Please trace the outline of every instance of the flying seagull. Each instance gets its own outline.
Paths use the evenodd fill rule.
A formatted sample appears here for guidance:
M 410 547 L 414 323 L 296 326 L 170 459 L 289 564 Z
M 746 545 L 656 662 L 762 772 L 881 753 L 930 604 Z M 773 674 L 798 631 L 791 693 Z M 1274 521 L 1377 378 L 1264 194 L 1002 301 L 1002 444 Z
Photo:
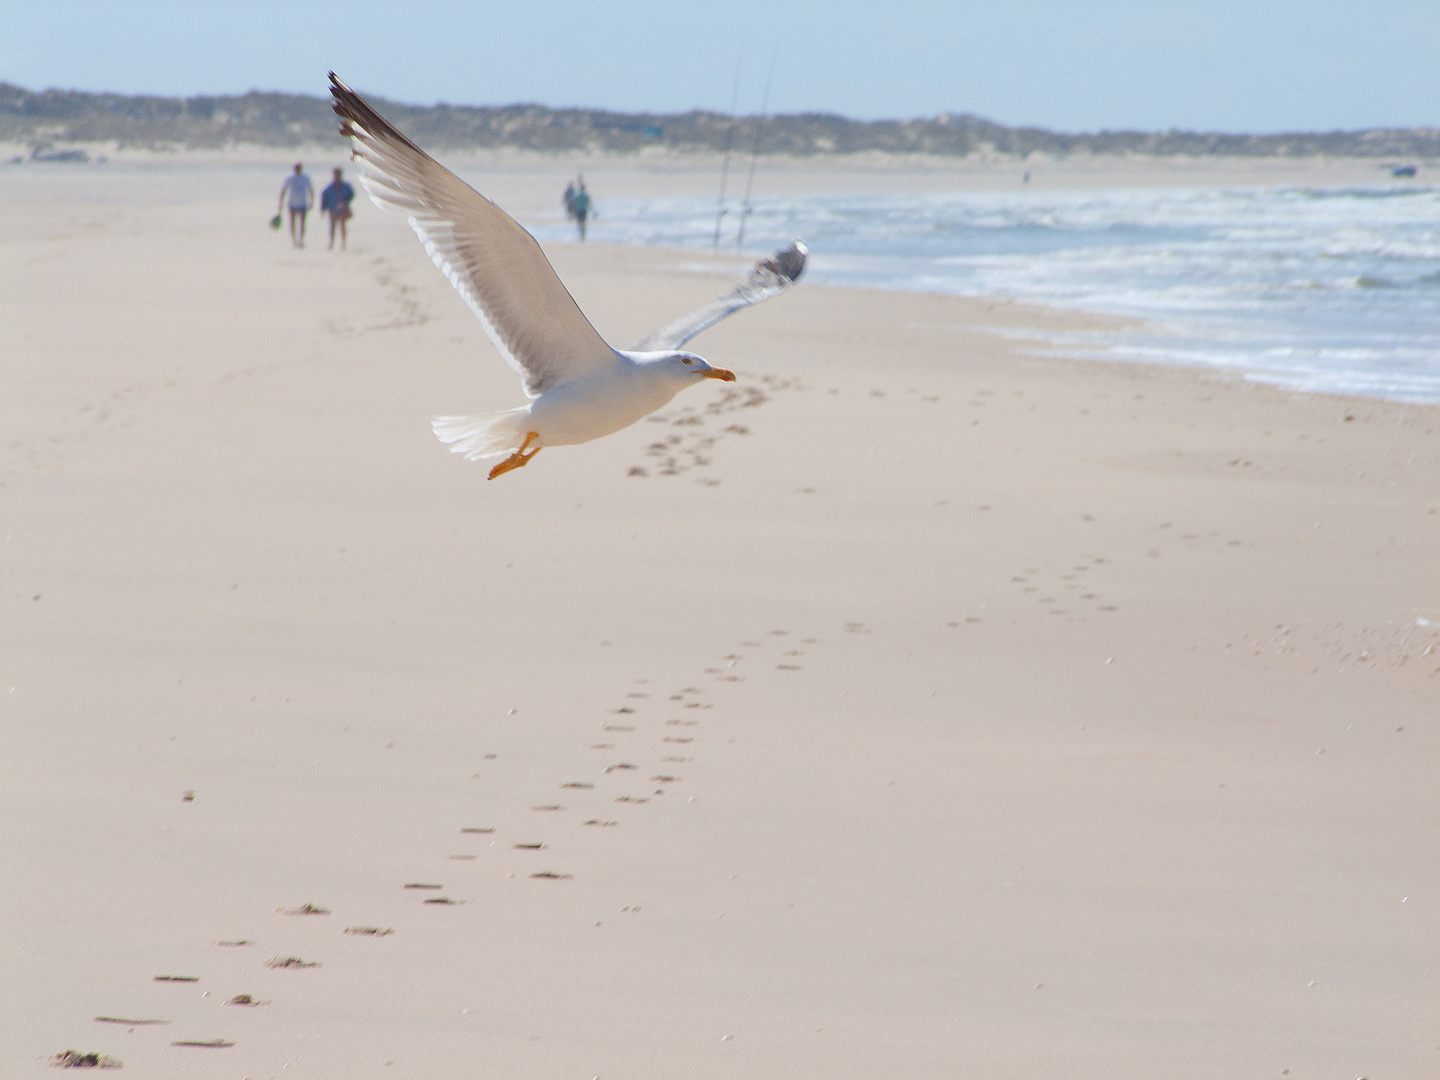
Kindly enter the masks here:
M 791 286 L 804 270 L 808 249 L 799 241 L 756 265 L 742 283 L 726 295 L 642 339 L 630 350 L 615 350 L 602 339 L 565 288 L 534 238 L 506 213 L 417 147 L 332 72 L 330 78 L 334 112 L 343 119 L 340 132 L 351 140 L 364 188 L 381 209 L 404 214 L 431 256 L 481 322 L 500 353 L 519 375 L 530 402 L 520 408 L 482 415 L 437 417 L 431 422 L 437 437 L 470 460 L 510 455 L 490 470 L 490 479 L 527 464 L 544 446 L 577 445 L 622 429 L 667 404 L 681 389 L 707 378 L 734 382 L 736 376 L 679 347 L 734 311 L 776 295 Z

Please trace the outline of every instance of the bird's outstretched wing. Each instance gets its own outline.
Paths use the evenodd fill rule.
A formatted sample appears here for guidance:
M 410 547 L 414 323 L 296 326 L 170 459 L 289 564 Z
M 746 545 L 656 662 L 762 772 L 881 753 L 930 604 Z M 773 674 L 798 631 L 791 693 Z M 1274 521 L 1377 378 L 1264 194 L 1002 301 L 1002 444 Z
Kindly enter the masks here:
M 757 263 L 743 281 L 729 293 L 658 330 L 646 335 L 632 346 L 632 351 L 641 352 L 677 349 L 700 332 L 736 311 L 780 294 L 796 282 L 805 268 L 808 250 L 803 242 L 796 240 L 790 246 Z
M 342 118 L 341 133 L 351 139 L 363 186 L 380 209 L 405 214 L 429 253 L 479 319 L 507 362 L 521 375 L 525 392 L 533 398 L 549 388 L 614 364 L 616 357 L 570 296 L 533 237 L 506 213 L 434 160 L 396 129 L 332 72 L 330 78 L 334 112 Z

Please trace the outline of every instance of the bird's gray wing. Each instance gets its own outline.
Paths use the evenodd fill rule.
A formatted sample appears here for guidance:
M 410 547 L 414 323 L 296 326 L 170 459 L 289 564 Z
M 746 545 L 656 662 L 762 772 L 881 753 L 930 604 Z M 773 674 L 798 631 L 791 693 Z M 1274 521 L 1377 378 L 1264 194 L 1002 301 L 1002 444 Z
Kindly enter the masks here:
M 521 375 L 525 392 L 533 398 L 549 388 L 615 364 L 616 355 L 595 330 L 561 282 L 534 238 L 506 213 L 434 160 L 395 128 L 332 72 L 330 78 L 334 112 L 344 120 L 339 131 L 350 139 L 364 188 L 380 209 L 405 214 L 429 254 L 476 315 L 507 362 Z
M 789 288 L 803 274 L 809 251 L 803 242 L 796 240 L 790 246 L 757 263 L 742 282 L 730 292 L 658 330 L 646 335 L 632 346 L 632 351 L 643 352 L 678 349 L 686 342 L 710 326 L 736 311 L 775 296 Z

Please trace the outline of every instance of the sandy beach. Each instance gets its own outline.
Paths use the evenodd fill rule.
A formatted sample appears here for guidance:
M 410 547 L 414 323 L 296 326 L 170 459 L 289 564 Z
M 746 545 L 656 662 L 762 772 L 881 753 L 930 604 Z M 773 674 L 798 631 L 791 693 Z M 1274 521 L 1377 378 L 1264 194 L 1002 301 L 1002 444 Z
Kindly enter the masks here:
M 518 406 L 520 386 L 403 222 L 361 205 L 347 253 L 328 252 L 315 219 L 304 251 L 267 229 L 285 162 L 182 157 L 114 168 L 12 167 L 0 192 L 4 407 L 4 984 L 3 1076 L 41 1076 L 62 1050 L 113 1056 L 129 1077 L 628 1077 L 1419 1078 L 1440 1073 L 1440 861 L 1440 410 L 1380 401 L 1295 394 L 1208 372 L 1039 357 L 997 331 L 1111 325 L 1107 319 L 1004 302 L 803 286 L 705 332 L 691 347 L 740 379 L 689 391 L 653 419 L 581 448 L 555 448 L 495 483 L 434 440 L 429 417 Z M 547 253 L 601 334 L 621 346 L 728 287 L 745 262 L 652 248 L 555 245 Z M 551 210 L 572 163 L 461 161 L 459 172 L 521 218 Z M 832 169 L 816 164 L 764 177 L 797 190 L 956 189 L 963 179 L 921 168 Z M 586 167 L 598 197 L 713 189 L 713 170 L 610 160 Z M 1214 183 L 1351 175 L 1359 163 L 1228 163 Z M 1156 165 L 1094 165 L 1105 184 L 1156 183 Z M 1009 164 L 969 180 L 1015 183 Z

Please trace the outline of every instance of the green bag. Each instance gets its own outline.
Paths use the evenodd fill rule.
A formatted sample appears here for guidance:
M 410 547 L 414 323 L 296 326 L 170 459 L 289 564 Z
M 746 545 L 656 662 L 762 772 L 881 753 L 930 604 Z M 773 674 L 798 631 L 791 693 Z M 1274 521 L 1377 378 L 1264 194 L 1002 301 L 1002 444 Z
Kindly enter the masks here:
M 277 213 L 269 222 L 269 226 L 273 229 L 278 231 L 282 225 L 282 216 Z

